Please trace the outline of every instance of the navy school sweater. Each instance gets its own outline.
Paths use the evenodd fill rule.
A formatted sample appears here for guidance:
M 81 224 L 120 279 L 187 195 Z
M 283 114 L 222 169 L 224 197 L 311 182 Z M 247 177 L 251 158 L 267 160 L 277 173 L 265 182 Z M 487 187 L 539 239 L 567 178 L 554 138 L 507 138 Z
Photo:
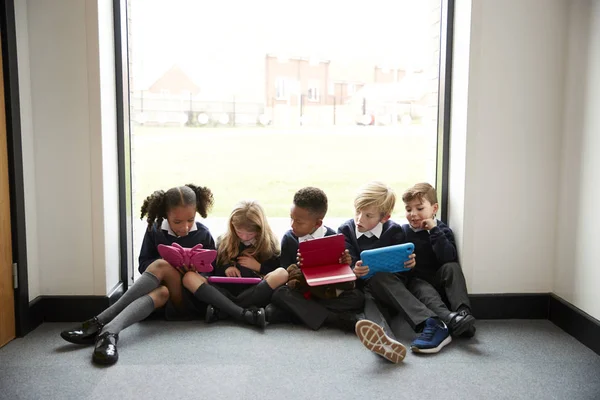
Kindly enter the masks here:
M 196 221 L 197 230 L 190 232 L 185 237 L 176 237 L 169 234 L 167 230 L 163 230 L 159 228 L 155 222 L 151 230 L 146 231 L 141 248 L 139 258 L 139 265 L 138 269 L 140 273 L 144 272 L 152 262 L 161 258 L 158 249 L 158 244 L 170 245 L 176 243 L 183 247 L 190 248 L 202 243 L 204 249 L 211 249 L 216 250 L 215 242 L 207 227 L 200 222 Z
M 437 226 L 429 231 L 423 230 L 416 232 L 411 228 L 409 224 L 404 224 L 402 228 L 407 240 L 415 245 L 415 251 L 417 263 L 413 271 L 411 271 L 412 276 L 418 277 L 427 280 L 431 280 L 436 271 L 445 263 L 453 262 L 457 262 L 458 260 L 454 236 L 452 230 L 445 224 L 437 219 Z
M 299 241 L 298 237 L 294 235 L 291 229 L 285 233 L 282 239 L 281 246 L 281 254 L 280 265 L 284 268 L 286 268 L 292 264 L 297 264 L 297 254 L 299 246 Z M 326 231 L 325 236 L 335 235 L 336 233 L 334 230 L 326 226 Z
M 390 220 L 386 221 L 383 225 L 382 233 L 379 238 L 373 236 L 369 238 L 364 235 L 357 239 L 356 236 L 356 226 L 354 220 L 350 219 L 342 224 L 338 229 L 338 233 L 342 233 L 345 237 L 346 247 L 349 251 L 352 258 L 352 262 L 351 266 L 353 269 L 357 261 L 361 259 L 359 254 L 363 251 L 405 243 L 410 241 L 406 239 L 404 231 L 400 225 Z

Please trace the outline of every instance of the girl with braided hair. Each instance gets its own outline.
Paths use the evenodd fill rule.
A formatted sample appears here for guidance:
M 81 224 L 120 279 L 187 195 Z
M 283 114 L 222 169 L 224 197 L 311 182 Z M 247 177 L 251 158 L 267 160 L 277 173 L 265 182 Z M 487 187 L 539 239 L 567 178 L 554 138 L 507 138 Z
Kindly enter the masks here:
M 119 332 L 129 326 L 148 317 L 155 309 L 165 307 L 165 315 L 167 319 L 189 316 L 204 315 L 207 305 L 212 301 L 224 299 L 231 302 L 218 291 L 208 293 L 213 296 L 203 300 L 183 289 L 182 278 L 187 272 L 197 273 L 192 265 L 175 268 L 161 258 L 158 249 L 159 244 L 170 245 L 176 243 L 183 247 L 193 247 L 201 243 L 204 249 L 216 249 L 214 239 L 206 226 L 194 220 L 197 212 L 205 219 L 214 201 L 212 193 L 208 188 L 190 184 L 183 186 L 172 188 L 167 191 L 156 191 L 145 200 L 141 209 L 141 218 L 147 217 L 148 227 L 144 237 L 139 257 L 139 270 L 142 274 L 117 302 L 92 319 L 85 321 L 75 328 L 61 332 L 61 338 L 76 344 L 95 344 L 92 360 L 100 364 L 115 364 L 118 360 L 117 344 Z M 253 311 L 239 308 L 239 319 L 250 324 L 257 324 Z

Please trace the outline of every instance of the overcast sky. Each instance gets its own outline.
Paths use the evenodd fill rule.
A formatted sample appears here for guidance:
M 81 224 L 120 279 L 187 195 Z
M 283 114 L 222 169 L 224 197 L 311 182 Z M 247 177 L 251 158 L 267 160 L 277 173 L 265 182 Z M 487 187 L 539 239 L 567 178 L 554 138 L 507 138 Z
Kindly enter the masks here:
M 430 0 L 373 0 L 351 4 L 340 0 L 255 0 L 251 1 L 235 0 L 132 0 L 132 56 L 134 81 L 137 88 L 147 87 L 174 64 L 178 64 L 202 86 L 213 84 L 239 86 L 264 67 L 264 58 L 266 53 L 292 56 L 315 57 L 351 64 L 353 60 L 360 59 L 377 64 L 419 69 L 429 65 L 434 50 L 431 42 L 433 17 Z M 245 66 L 246 76 L 240 76 L 240 64 Z

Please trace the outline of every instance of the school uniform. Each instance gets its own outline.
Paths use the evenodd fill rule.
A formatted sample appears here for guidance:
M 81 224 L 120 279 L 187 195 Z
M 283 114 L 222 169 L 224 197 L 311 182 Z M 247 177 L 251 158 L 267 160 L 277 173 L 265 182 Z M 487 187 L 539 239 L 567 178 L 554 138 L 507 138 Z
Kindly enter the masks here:
M 461 306 L 470 307 L 465 278 L 458 260 L 454 236 L 452 230 L 441 221 L 437 220 L 437 226 L 428 231 L 421 229 L 414 229 L 408 224 L 401 226 L 408 242 L 412 242 L 415 246 L 415 252 L 418 261 L 416 267 L 409 273 L 410 285 L 414 293 L 419 296 L 424 303 L 443 319 L 447 319 L 450 311 L 457 311 Z M 444 301 L 440 301 L 439 294 Z M 445 303 L 449 305 L 449 310 Z
M 183 247 L 190 248 L 202 243 L 204 249 L 211 249 L 216 250 L 215 242 L 208 228 L 197 220 L 186 236 L 178 237 L 171 229 L 166 219 L 163 221 L 159 229 L 155 222 L 150 230 L 147 230 L 143 239 L 139 257 L 139 265 L 138 269 L 140 274 L 144 272 L 150 264 L 161 257 L 158 251 L 158 244 L 169 245 L 176 243 Z
M 362 310 L 364 303 L 364 295 L 359 289 L 339 291 L 337 298 L 323 299 L 312 296 L 307 299 L 303 293 L 284 284 L 273 293 L 272 302 L 281 309 L 292 314 L 313 330 L 318 330 L 330 318 L 332 313 L 337 314 L 343 314 L 342 317 L 351 319 Z M 336 234 L 334 230 L 323 225 L 312 233 L 299 238 L 290 229 L 282 239 L 281 249 L 282 253 L 281 262 L 284 268 L 296 263 L 296 256 L 299 247 L 299 243 Z
M 402 315 L 415 331 L 427 319 L 437 315 L 412 294 L 408 287 L 408 276 L 404 273 L 377 273 L 366 281 L 359 278 L 366 294 L 367 302 L 365 309 L 365 318 L 382 326 L 388 336 L 394 337 L 386 319 L 381 312 L 380 307 L 388 308 Z M 347 248 L 352 258 L 352 268 L 359 259 L 361 251 L 401 244 L 407 242 L 404 231 L 400 225 L 390 220 L 379 224 L 369 232 L 359 232 L 353 219 L 349 219 L 339 227 L 338 232 L 344 234 Z
M 186 236 L 178 237 L 171 229 L 167 220 L 164 219 L 160 227 L 155 223 L 150 230 L 146 231 L 140 251 L 138 269 L 140 273 L 144 273 L 148 266 L 161 257 L 158 251 L 158 244 L 170 245 L 176 243 L 183 247 L 190 248 L 202 243 L 204 249 L 209 249 L 216 250 L 215 242 L 208 228 L 197 220 Z M 189 319 L 195 317 L 203 317 L 206 311 L 206 304 L 195 298 L 182 284 L 183 301 L 184 309 L 178 310 L 170 300 L 167 303 L 161 310 L 164 314 L 165 318 L 169 320 L 178 319 Z
M 273 291 L 264 279 L 261 283 L 248 285 L 244 284 L 212 284 L 237 305 L 243 308 L 248 308 L 253 306 L 263 308 L 270 302 Z M 280 258 L 278 254 L 261 263 L 259 272 L 252 270 L 241 265 L 236 261 L 237 257 L 242 256 L 244 251 L 251 248 L 255 241 L 247 244 L 240 243 L 238 253 L 231 262 L 218 264 L 211 275 L 218 276 L 226 276 L 225 272 L 229 267 L 234 266 L 238 268 L 242 277 L 258 277 L 262 278 L 269 273 L 277 269 L 280 265 Z

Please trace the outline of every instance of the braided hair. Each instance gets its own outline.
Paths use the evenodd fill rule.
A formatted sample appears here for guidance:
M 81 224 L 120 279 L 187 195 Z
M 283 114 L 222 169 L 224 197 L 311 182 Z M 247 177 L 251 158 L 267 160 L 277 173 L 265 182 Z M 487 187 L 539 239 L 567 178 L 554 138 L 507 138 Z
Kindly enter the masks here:
M 174 208 L 181 206 L 195 205 L 198 213 L 205 219 L 214 203 L 214 198 L 210 189 L 206 187 L 202 187 L 192 184 L 187 185 L 172 188 L 165 192 L 161 190 L 156 191 L 146 198 L 143 203 L 141 209 L 141 219 L 147 216 L 148 230 L 150 230 L 155 222 L 160 227 L 164 219 L 167 219 L 167 213 Z

